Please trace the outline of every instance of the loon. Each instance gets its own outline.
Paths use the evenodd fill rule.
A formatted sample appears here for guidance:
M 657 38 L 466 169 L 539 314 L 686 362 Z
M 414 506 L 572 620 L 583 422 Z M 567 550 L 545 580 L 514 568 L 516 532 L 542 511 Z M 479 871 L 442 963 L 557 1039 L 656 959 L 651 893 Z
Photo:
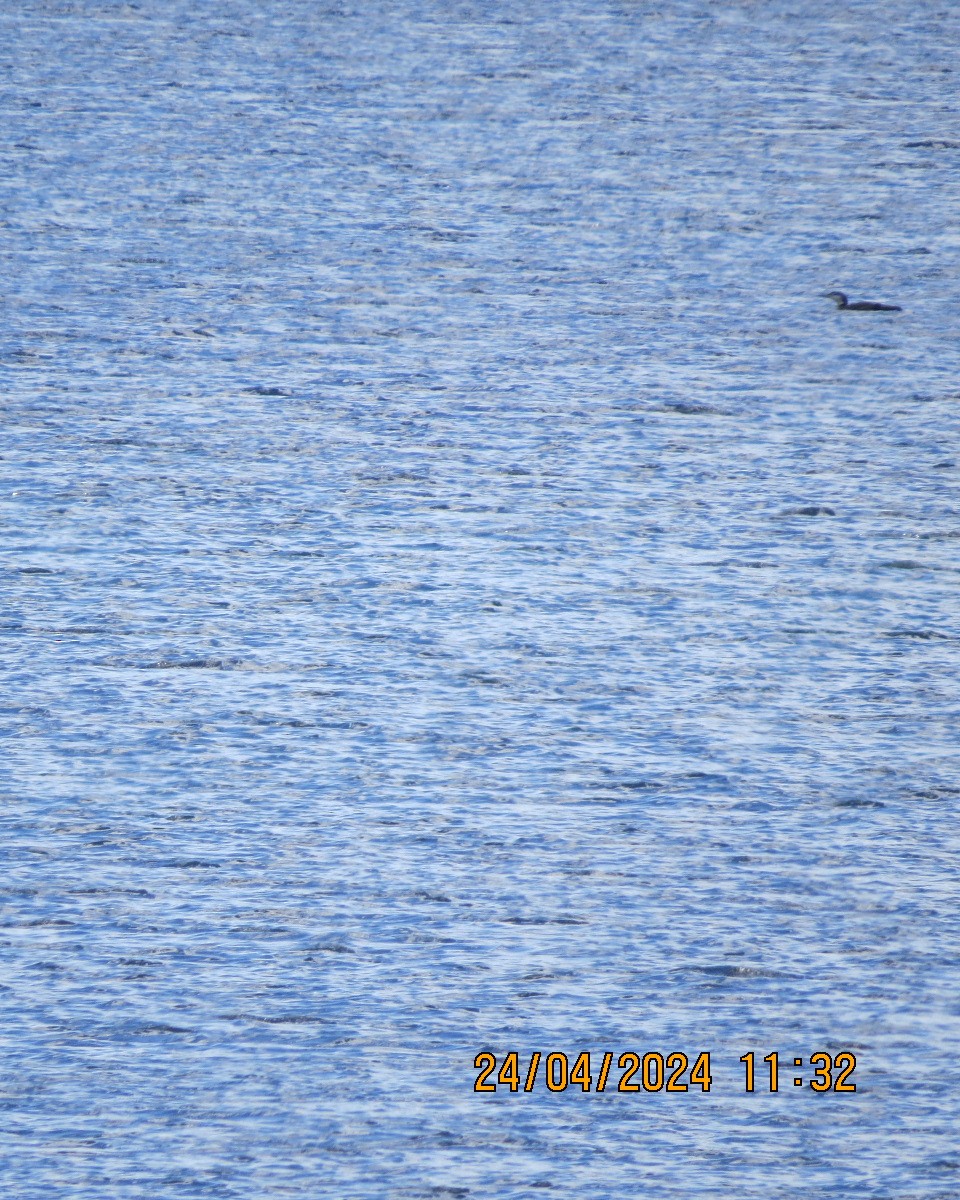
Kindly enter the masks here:
M 838 290 L 822 294 L 826 298 L 835 300 L 838 310 L 871 311 L 902 311 L 901 306 L 884 304 L 870 301 L 858 301 L 850 304 L 846 295 Z

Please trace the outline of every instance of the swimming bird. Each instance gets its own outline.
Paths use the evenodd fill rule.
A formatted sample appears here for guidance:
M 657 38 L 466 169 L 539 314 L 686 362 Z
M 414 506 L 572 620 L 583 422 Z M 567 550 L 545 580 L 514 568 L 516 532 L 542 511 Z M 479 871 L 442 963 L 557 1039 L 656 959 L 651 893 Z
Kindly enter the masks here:
M 901 306 L 868 301 L 858 301 L 850 304 L 846 295 L 838 290 L 822 294 L 826 298 L 830 298 L 835 300 L 838 310 L 869 311 L 902 311 Z

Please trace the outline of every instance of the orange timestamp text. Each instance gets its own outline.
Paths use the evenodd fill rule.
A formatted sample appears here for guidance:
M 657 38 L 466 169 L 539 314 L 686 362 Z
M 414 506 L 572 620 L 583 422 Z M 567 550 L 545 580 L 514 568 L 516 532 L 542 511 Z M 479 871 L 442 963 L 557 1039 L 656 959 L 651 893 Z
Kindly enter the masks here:
M 666 1054 L 658 1051 L 591 1054 L 588 1049 L 570 1056 L 562 1052 L 522 1054 L 514 1050 L 499 1058 L 488 1050 L 478 1053 L 473 1061 L 477 1074 L 473 1089 L 477 1094 L 501 1091 L 532 1093 L 539 1083 L 554 1094 L 572 1088 L 585 1092 L 660 1093 L 710 1092 L 713 1081 L 710 1051 L 700 1051 L 692 1055 L 677 1050 Z M 858 1086 L 850 1079 L 857 1064 L 855 1054 L 846 1050 L 832 1055 L 825 1050 L 783 1061 L 775 1050 L 762 1058 L 765 1070 L 758 1069 L 754 1052 L 750 1051 L 739 1058 L 743 1068 L 743 1091 L 754 1092 L 762 1078 L 768 1092 L 779 1091 L 781 1066 L 800 1068 L 800 1074 L 792 1076 L 793 1087 L 808 1087 L 814 1092 L 855 1093 Z M 805 1061 L 813 1071 L 805 1079 L 803 1072 Z

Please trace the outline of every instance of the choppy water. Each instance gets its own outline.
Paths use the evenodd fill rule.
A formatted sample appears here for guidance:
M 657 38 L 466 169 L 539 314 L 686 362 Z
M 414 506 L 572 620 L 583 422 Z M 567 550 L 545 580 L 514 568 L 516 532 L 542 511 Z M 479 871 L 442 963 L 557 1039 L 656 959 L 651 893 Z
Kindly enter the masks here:
M 648 4 L 615 0 L 479 3 L 9 1 L 0 15 L 3 442 L 2 447 L 4 807 L 0 1102 L 6 1196 L 25 1198 L 552 1196 L 954 1198 L 960 1185 L 958 886 L 958 250 L 960 246 L 960 9 L 924 1 Z M 711 1094 L 473 1094 L 476 1052 L 712 1050 Z M 739 1055 L 826 1050 L 857 1053 L 857 1095 L 816 1095 L 808 1088 L 744 1095 Z M 904 306 L 900 315 L 839 313 L 818 293 L 834 288 Z

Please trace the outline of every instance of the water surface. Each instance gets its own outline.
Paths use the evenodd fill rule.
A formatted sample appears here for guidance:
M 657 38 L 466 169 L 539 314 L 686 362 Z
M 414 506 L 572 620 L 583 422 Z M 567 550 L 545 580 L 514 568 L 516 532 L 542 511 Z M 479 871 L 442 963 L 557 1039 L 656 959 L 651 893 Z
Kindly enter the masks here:
M 2 1141 L 8 1196 L 78 1198 L 536 1196 L 954 1198 L 958 1161 L 958 540 L 960 15 L 936 3 L 645 4 L 595 0 L 478 3 L 12 0 L 0 15 L 0 218 L 3 234 L 3 789 Z M 472 1093 L 477 1051 L 712 1051 L 710 1094 Z M 793 1088 L 790 1062 L 820 1050 L 857 1053 L 855 1096 Z M 740 1054 L 783 1057 L 782 1090 L 744 1095 Z M 902 304 L 901 314 L 837 313 L 822 291 Z

